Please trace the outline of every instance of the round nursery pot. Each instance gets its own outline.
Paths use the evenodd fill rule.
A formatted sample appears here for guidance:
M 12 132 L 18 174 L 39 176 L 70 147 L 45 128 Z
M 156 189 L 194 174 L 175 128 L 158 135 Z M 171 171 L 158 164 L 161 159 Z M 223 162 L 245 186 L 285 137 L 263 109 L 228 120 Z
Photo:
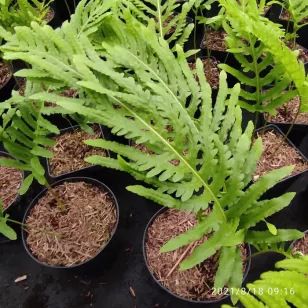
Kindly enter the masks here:
M 8 78 L 7 79 L 3 85 L 0 89 L 0 102 L 2 102 L 10 98 L 11 97 L 11 93 L 15 85 L 15 80 L 13 76 L 14 70 L 13 71 L 13 66 L 10 64 L 9 63 L 11 74 L 12 75 Z M 2 60 L 0 59 L 0 61 L 4 61 Z
M 148 230 L 154 222 L 156 219 L 158 217 L 166 211 L 169 209 L 164 207 L 159 210 L 151 219 L 147 225 L 143 236 L 143 253 L 144 261 L 149 272 L 153 279 L 159 286 L 161 288 L 165 291 L 171 295 L 176 298 L 184 301 L 188 303 L 203 304 L 210 304 L 222 302 L 230 297 L 230 295 L 226 295 L 223 297 L 218 299 L 200 300 L 200 301 L 182 297 L 174 293 L 161 284 L 161 283 L 153 273 L 147 260 L 146 245 L 146 243 L 148 239 Z M 245 280 L 247 276 L 250 269 L 251 263 L 251 259 L 249 259 L 247 263 L 246 269 L 244 275 L 243 281 Z M 247 250 L 247 256 L 251 256 L 251 249 L 249 244 L 246 244 L 245 246 Z M 177 270 L 176 268 L 175 271 Z
M 21 197 L 18 192 L 19 188 L 21 185 L 25 177 L 25 175 L 23 171 L 20 171 L 21 175 L 22 173 L 22 178 L 20 182 L 20 186 L 19 186 L 15 197 L 11 203 L 10 201 L 10 203 L 4 211 L 4 214 L 8 214 L 9 215 L 11 219 L 18 220 L 19 220 L 23 217 L 20 216 L 22 215 L 20 205 Z M 7 158 L 14 159 L 14 157 L 9 154 L 5 152 L 0 152 L 0 158 L 5 157 L 3 158 Z
M 84 167 L 83 168 L 70 171 L 57 175 L 52 174 L 50 159 L 46 159 L 47 163 L 47 167 L 48 175 L 51 179 L 56 180 L 58 180 L 65 177 L 74 176 L 78 173 L 80 173 L 84 176 L 86 171 L 86 174 L 97 167 L 97 165 L 91 165 Z M 70 127 L 60 130 L 60 136 L 66 133 L 70 133 L 80 129 L 80 128 L 81 127 L 78 125 Z M 104 126 L 102 126 L 99 124 L 97 124 L 100 132 L 101 134 L 101 138 L 106 139 L 107 139 L 106 136 L 108 136 L 108 133 Z M 106 156 L 106 157 L 110 157 L 110 154 L 108 150 L 105 150 Z M 52 135 L 48 137 L 53 137 L 53 135 Z M 87 138 L 91 140 L 91 137 Z
M 95 255 L 88 259 L 83 262 L 67 266 L 51 265 L 43 262 L 36 257 L 32 252 L 27 242 L 28 232 L 24 229 L 22 229 L 22 239 L 23 245 L 26 251 L 31 258 L 37 263 L 46 267 L 54 269 L 69 269 L 86 270 L 86 272 L 93 270 L 96 272 L 103 264 L 108 262 L 113 255 L 113 254 L 116 249 L 113 249 L 112 240 L 116 232 L 118 226 L 119 218 L 119 208 L 117 200 L 113 193 L 106 185 L 99 181 L 95 179 L 83 177 L 73 177 L 71 178 L 63 179 L 51 185 L 52 189 L 53 188 L 64 183 L 64 182 L 68 183 L 83 182 L 90 184 L 99 188 L 103 192 L 108 192 L 108 200 L 113 202 L 113 207 L 112 211 L 115 211 L 116 216 L 114 226 L 113 224 L 113 229 L 110 233 L 108 240 L 102 244 L 101 248 L 97 251 Z M 45 189 L 39 193 L 31 203 L 26 211 L 23 219 L 23 223 L 25 224 L 29 216 L 40 199 L 47 193 L 47 189 Z M 93 199 L 89 200 L 89 205 L 92 200 Z M 97 213 L 94 215 L 98 215 Z
M 308 170 L 304 170 L 302 171 L 297 173 L 289 176 L 279 181 L 275 186 L 270 189 L 263 195 L 262 199 L 268 198 L 268 199 L 277 197 L 284 193 L 290 186 L 298 180 L 302 182 L 306 182 L 308 178 Z M 275 125 L 271 124 L 256 130 L 256 133 L 261 133 L 264 129 L 264 132 L 271 130 L 275 131 L 277 135 L 284 137 L 285 137 L 285 134 Z M 307 163 L 308 161 L 307 157 L 287 138 L 286 137 L 285 142 L 292 148 L 293 148 L 302 160 L 303 162 Z

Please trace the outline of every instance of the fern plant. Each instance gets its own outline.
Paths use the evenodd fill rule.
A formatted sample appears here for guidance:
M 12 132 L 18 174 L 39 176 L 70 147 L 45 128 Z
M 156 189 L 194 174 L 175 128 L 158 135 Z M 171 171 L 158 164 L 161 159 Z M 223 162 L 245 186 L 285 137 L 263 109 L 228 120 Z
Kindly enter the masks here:
M 16 26 L 29 26 L 32 20 L 43 24 L 46 15 L 50 8 L 49 6 L 53 0 L 47 1 L 46 0 L 42 1 L 35 0 L 31 1 L 25 0 L 2 0 L 0 3 L 0 26 L 8 31 L 13 32 L 13 28 Z
M 104 19 L 97 33 L 104 33 L 100 49 L 97 40 L 93 46 L 88 37 L 81 32 L 76 31 L 74 23 L 66 23 L 56 31 L 47 26 L 41 27 L 34 23 L 31 28 L 16 28 L 16 34 L 8 38 L 8 43 L 3 47 L 5 59 L 22 59 L 31 64 L 31 68 L 21 71 L 17 74 L 32 79 L 43 78 L 45 85 L 65 85 L 86 94 L 78 99 L 61 97 L 55 93 L 42 92 L 31 95 L 29 99 L 40 102 L 45 101 L 53 102 L 68 112 L 79 114 L 94 122 L 100 123 L 111 128 L 113 133 L 144 145 L 155 154 L 148 155 L 132 147 L 106 140 L 90 140 L 86 143 L 118 153 L 118 159 L 96 156 L 86 158 L 88 162 L 127 172 L 153 188 L 137 185 L 126 187 L 130 191 L 168 207 L 195 213 L 200 220 L 196 227 L 167 243 L 161 251 L 169 251 L 190 243 L 213 231 L 212 237 L 195 249 L 191 256 L 182 263 L 181 270 L 191 268 L 221 249 L 221 255 L 215 285 L 223 287 L 227 283 L 232 287 L 240 287 L 242 276 L 240 251 L 237 245 L 241 243 L 260 244 L 266 242 L 270 244 L 301 237 L 302 233 L 295 230 L 278 230 L 275 236 L 269 231 L 251 231 L 250 228 L 288 205 L 295 193 L 288 193 L 275 199 L 259 201 L 264 192 L 290 173 L 294 167 L 286 167 L 269 173 L 250 186 L 262 148 L 261 138 L 251 147 L 253 124 L 249 124 L 244 133 L 241 128 L 241 110 L 237 104 L 240 87 L 228 88 L 225 72 L 221 73 L 219 91 L 214 110 L 212 106 L 211 89 L 205 78 L 202 62 L 197 60 L 198 83 L 187 63 L 186 56 L 181 46 L 176 45 L 176 55 L 170 50 L 168 42 L 157 35 L 155 21 L 150 19 L 148 26 L 141 23 L 125 10 L 121 19 L 111 15 Z M 211 204 L 212 210 L 208 216 L 201 215 Z M 201 114 L 198 119 L 193 119 L 199 108 Z M 174 166 L 171 161 L 178 161 Z
M 226 18 L 224 22 L 224 28 L 228 35 L 226 39 L 229 50 L 241 65 L 243 72 L 225 64 L 219 65 L 222 69 L 234 76 L 244 85 L 250 87 L 251 91 L 247 91 L 242 88 L 240 95 L 244 100 L 240 100 L 240 105 L 244 108 L 252 112 L 267 112 L 270 114 L 275 114 L 275 110 L 283 104 L 298 94 L 301 99 L 301 104 L 300 111 L 305 113 L 308 109 L 308 85 L 303 63 L 297 61 L 297 52 L 289 49 L 281 40 L 284 36 L 284 31 L 276 24 L 261 16 L 260 13 L 264 7 L 264 1 L 259 4 L 254 0 L 236 1 L 238 0 L 218 0 L 227 11 Z M 283 90 L 288 90 L 291 84 L 294 85 L 293 90 L 282 94 Z M 266 90 L 264 88 L 269 85 L 273 85 L 270 89 Z M 263 102 L 270 102 L 264 106 Z
M 51 133 L 59 134 L 59 129 L 43 117 L 43 110 L 49 107 L 44 107 L 44 102 L 35 101 L 29 100 L 29 94 L 38 92 L 38 88 L 41 88 L 40 84 L 36 85 L 29 82 L 26 87 L 25 96 L 19 96 L 17 92 L 13 93 L 13 97 L 5 102 L 1 104 L 0 112 L 3 122 L 0 128 L 0 140 L 3 144 L 5 148 L 15 159 L 3 158 L 0 159 L 0 165 L 4 166 L 8 166 L 25 171 L 30 172 L 23 182 L 20 189 L 20 195 L 25 194 L 35 178 L 42 185 L 46 184 L 45 175 L 45 171 L 39 160 L 39 157 L 51 158 L 53 154 L 44 147 L 55 146 L 54 141 L 45 136 Z
M 286 259 L 275 264 L 275 267 L 281 271 L 272 271 L 261 274 L 261 279 L 247 285 L 247 290 L 232 290 L 233 293 L 237 295 L 242 303 L 246 308 L 267 307 L 271 308 L 278 307 L 289 307 L 290 302 L 295 307 L 302 308 L 307 307 L 308 299 L 307 291 L 308 279 L 308 255 L 301 258 L 296 258 Z M 231 308 L 231 306 L 225 305 L 220 308 Z
M 272 3 L 275 3 L 280 5 L 283 9 L 289 13 L 290 20 L 289 21 L 293 23 L 294 28 L 297 30 L 306 25 L 308 23 L 304 21 L 308 18 L 308 5 L 306 1 L 302 0 L 282 0 L 280 1 L 272 1 Z
M 129 9 L 134 16 L 140 21 L 146 24 L 148 24 L 150 20 L 155 19 L 155 28 L 158 36 L 165 39 L 170 43 L 175 42 L 180 45 L 183 46 L 188 39 L 194 27 L 193 23 L 187 24 L 187 17 L 188 13 L 193 7 L 197 0 L 189 0 L 181 4 L 176 0 L 162 1 L 164 0 L 149 0 L 145 1 L 139 0 L 118 0 L 118 10 L 114 13 L 121 16 L 126 9 Z

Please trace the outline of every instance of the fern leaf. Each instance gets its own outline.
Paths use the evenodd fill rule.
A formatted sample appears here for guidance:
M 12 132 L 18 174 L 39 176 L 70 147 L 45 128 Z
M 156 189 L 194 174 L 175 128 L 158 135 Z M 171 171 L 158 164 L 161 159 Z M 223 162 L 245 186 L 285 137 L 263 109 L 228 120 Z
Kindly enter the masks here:
M 275 199 L 261 201 L 255 204 L 253 209 L 252 209 L 246 214 L 242 216 L 240 223 L 240 228 L 247 229 L 254 226 L 260 221 L 270 216 L 289 205 L 289 204 L 294 197 L 296 193 L 287 193 Z
M 250 244 L 257 244 L 264 243 L 268 244 L 281 242 L 299 239 L 299 238 L 303 237 L 303 233 L 296 230 L 288 229 L 278 229 L 276 235 L 274 235 L 269 231 L 248 231 L 245 238 L 245 242 L 249 243 Z
M 206 234 L 212 230 L 219 222 L 219 219 L 215 213 L 216 212 L 212 212 L 207 216 L 198 224 L 196 226 L 185 233 L 182 234 L 177 237 L 170 240 L 160 249 L 160 252 L 167 252 L 175 250 L 180 247 L 187 245 L 201 238 Z
M 236 253 L 236 246 L 231 246 L 233 247 L 224 247 L 221 249 L 220 256 L 219 265 L 215 278 L 214 289 L 222 288 L 226 285 L 232 274 L 232 272 L 234 268 Z M 241 280 L 240 284 L 243 281 Z

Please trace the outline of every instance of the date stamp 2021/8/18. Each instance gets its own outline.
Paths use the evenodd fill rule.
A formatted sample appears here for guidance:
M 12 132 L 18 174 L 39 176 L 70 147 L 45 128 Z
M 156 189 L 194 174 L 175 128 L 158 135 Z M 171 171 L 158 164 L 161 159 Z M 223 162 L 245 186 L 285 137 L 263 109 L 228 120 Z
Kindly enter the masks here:
M 253 288 L 247 289 L 243 288 L 239 289 L 235 289 L 231 288 L 232 289 L 226 288 L 213 288 L 212 294 L 215 295 L 244 295 L 248 293 L 255 295 L 260 294 L 260 295 L 264 294 L 273 295 L 294 295 L 295 293 L 294 288 L 277 288 L 273 287 L 265 288 L 259 287 L 255 287 Z

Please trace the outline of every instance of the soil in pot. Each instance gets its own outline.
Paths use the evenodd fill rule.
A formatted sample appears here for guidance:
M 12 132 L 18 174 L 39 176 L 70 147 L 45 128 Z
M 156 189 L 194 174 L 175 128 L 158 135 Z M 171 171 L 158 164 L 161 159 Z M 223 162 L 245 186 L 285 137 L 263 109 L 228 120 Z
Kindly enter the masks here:
M 308 169 L 308 164 L 298 152 L 290 145 L 285 141 L 277 148 L 278 144 L 282 141 L 283 137 L 273 130 L 266 130 L 262 136 L 262 130 L 257 133 L 257 137 L 262 137 L 263 151 L 261 156 L 258 162 L 257 169 L 254 176 L 253 180 L 256 181 L 263 175 L 270 171 L 291 165 L 296 165 L 296 166 L 291 175 L 292 176 L 302 172 Z
M 279 19 L 288 21 L 290 20 L 290 16 L 289 12 L 284 9 L 283 9 L 280 15 Z M 308 22 L 308 17 L 306 17 L 302 20 L 301 20 L 300 24 L 301 22 L 301 24 L 306 23 Z
M 3 88 L 10 79 L 12 76 L 12 68 L 9 64 L 5 63 L 1 58 L 0 61 L 0 89 Z
M 296 96 L 287 103 L 284 104 L 280 107 L 276 109 L 277 113 L 274 117 L 268 114 L 265 114 L 265 119 L 266 117 L 267 122 L 278 123 L 292 123 L 298 111 L 300 104 L 300 97 Z M 299 113 L 296 119 L 296 123 L 304 124 L 308 124 L 308 113 Z M 284 92 L 282 94 L 286 92 L 284 90 Z
M 201 44 L 201 48 L 204 49 L 208 48 L 210 50 L 214 50 L 219 51 L 226 52 L 227 48 L 225 38 L 227 35 L 226 31 L 220 30 L 215 30 L 209 27 L 206 29 L 206 33 L 204 36 Z
M 47 148 L 52 152 L 54 156 L 52 159 L 49 159 L 50 172 L 52 176 L 57 176 L 74 171 L 78 170 L 92 165 L 84 161 L 85 158 L 94 155 L 98 155 L 106 157 L 108 152 L 103 149 L 95 148 L 85 144 L 83 140 L 92 139 L 98 139 L 102 137 L 102 134 L 99 125 L 93 125 L 94 134 L 92 135 L 80 129 L 77 129 L 63 133 L 52 138 L 57 144 L 53 147 Z
M 295 242 L 293 246 L 292 254 L 296 253 L 294 252 L 299 252 L 305 255 L 308 255 L 308 234 L 306 233 L 303 238 L 300 239 L 296 241 Z
M 188 214 L 174 209 L 170 209 L 157 217 L 148 229 L 147 238 L 145 245 L 147 262 L 151 271 L 159 282 L 166 288 L 174 294 L 178 296 L 192 300 L 199 301 L 217 300 L 225 296 L 223 294 L 217 295 L 213 294 L 213 286 L 218 265 L 219 252 L 217 253 L 200 264 L 191 269 L 183 271 L 178 270 L 181 262 L 175 267 L 178 261 L 184 254 L 185 258 L 191 255 L 192 251 L 199 245 L 211 236 L 207 235 L 192 244 L 167 253 L 160 253 L 160 248 L 171 239 L 192 228 L 197 222 L 194 214 Z M 245 248 L 241 246 L 243 261 L 247 256 L 248 252 Z M 243 273 L 246 269 L 246 265 L 243 265 Z
M 103 248 L 110 238 L 115 229 L 117 220 L 117 211 L 114 202 L 108 192 L 104 192 L 100 187 L 84 182 L 66 182 L 53 188 L 53 192 L 61 199 L 65 207 L 65 211 L 61 211 L 55 199 L 49 191 L 43 196 L 31 210 L 25 222 L 33 227 L 28 229 L 26 241 L 30 251 L 39 261 L 52 266 L 61 266 L 65 267 L 83 263 L 93 258 Z M 46 230 L 51 233 L 36 231 L 40 229 Z M 62 236 L 54 236 L 59 233 Z
M 219 87 L 219 77 L 220 71 L 218 67 L 219 62 L 216 60 L 212 58 L 203 58 L 202 61 L 206 78 L 210 85 L 212 89 L 218 89 Z M 188 63 L 189 66 L 191 70 L 197 69 L 196 68 L 196 63 Z M 198 81 L 198 77 L 196 73 L 194 76 L 197 81 Z
M 3 209 L 5 210 L 13 203 L 16 198 L 23 179 L 23 175 L 21 171 L 14 168 L 9 167 L 5 166 L 0 166 L 0 200 L 2 200 L 3 204 Z M 1 158 L 7 158 L 5 157 L 0 157 Z

